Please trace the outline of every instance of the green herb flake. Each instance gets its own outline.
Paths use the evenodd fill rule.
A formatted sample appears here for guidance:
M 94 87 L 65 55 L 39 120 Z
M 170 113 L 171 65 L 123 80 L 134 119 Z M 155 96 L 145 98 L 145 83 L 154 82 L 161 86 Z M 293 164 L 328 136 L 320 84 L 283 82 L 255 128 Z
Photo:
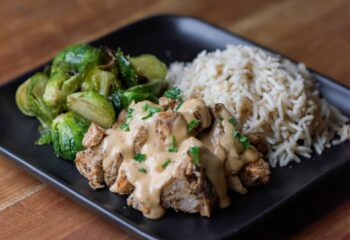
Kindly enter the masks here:
M 174 136 L 172 136 L 170 148 L 169 146 L 168 151 L 171 152 L 177 152 L 178 150 L 178 148 L 176 146 L 176 140 Z
M 221 123 L 224 119 L 221 115 L 219 118 L 219 119 Z
M 183 104 L 184 102 L 181 98 L 178 104 L 175 109 L 175 111 L 178 111 Z
M 194 163 L 196 166 L 200 166 L 199 150 L 199 147 L 198 146 L 194 146 L 190 148 L 189 151 L 190 154 Z
M 173 88 L 171 88 L 164 92 L 164 96 L 168 98 L 175 99 L 181 99 L 182 97 L 182 92 L 179 88 L 175 87 Z
M 126 123 L 122 123 L 124 124 L 121 124 L 119 128 L 127 132 L 130 131 L 129 125 Z
M 233 132 L 233 136 L 240 141 L 245 149 L 249 148 L 251 145 L 249 140 L 248 137 L 247 137 L 239 132 L 240 131 L 234 130 Z
M 129 123 L 133 116 L 132 117 L 132 112 L 133 114 L 134 110 L 133 108 L 129 108 L 127 111 L 126 117 L 125 117 L 126 119 L 124 123 L 120 125 L 120 129 L 121 129 L 127 132 L 131 130 L 130 129 L 128 122 Z
M 172 160 L 168 159 L 166 160 L 162 163 L 161 167 L 164 169 L 172 162 L 170 161 Z
M 147 169 L 143 168 L 139 168 L 138 171 L 145 174 L 147 173 Z
M 156 113 L 161 111 L 161 108 L 155 107 L 150 106 L 149 104 L 144 104 L 146 105 L 143 105 L 142 109 L 147 112 L 148 112 L 148 115 L 147 115 L 143 117 L 142 116 L 142 120 L 143 120 L 147 119 L 151 117 Z
M 191 133 L 193 129 L 194 129 L 199 126 L 200 122 L 200 120 L 194 119 L 192 120 L 188 123 L 188 132 Z
M 228 120 L 230 124 L 231 123 L 234 127 L 237 123 L 237 119 L 233 117 Z
M 139 153 L 135 155 L 134 160 L 140 163 L 144 161 L 145 161 L 146 157 L 146 155 L 145 154 L 141 154 Z
M 133 116 L 132 115 L 134 111 L 134 109 L 133 108 L 129 108 L 127 111 L 126 119 L 127 121 L 131 120 Z

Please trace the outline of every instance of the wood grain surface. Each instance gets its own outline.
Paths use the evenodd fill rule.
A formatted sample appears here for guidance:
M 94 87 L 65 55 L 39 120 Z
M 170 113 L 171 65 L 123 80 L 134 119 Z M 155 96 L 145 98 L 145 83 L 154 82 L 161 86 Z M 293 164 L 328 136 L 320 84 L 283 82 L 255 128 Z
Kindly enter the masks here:
M 112 0 L 108 1 L 78 0 L 0 0 L 0 84 L 10 80 L 51 58 L 61 49 L 68 44 L 88 41 L 130 22 L 154 13 L 175 13 L 193 15 L 207 20 L 302 62 L 350 87 L 350 2 L 345 0 L 266 0 L 238 1 L 222 0 L 218 1 L 198 0 L 181 1 L 177 0 Z M 118 226 L 109 223 L 73 202 L 50 187 L 43 184 L 26 173 L 5 157 L 0 154 L 0 239 L 134 239 L 131 235 L 120 230 Z M 295 239 L 350 239 L 350 195 L 343 192 L 342 197 L 336 201 L 305 224 L 284 235 L 276 235 L 260 230 L 258 239 L 265 237 L 269 239 L 291 237 Z

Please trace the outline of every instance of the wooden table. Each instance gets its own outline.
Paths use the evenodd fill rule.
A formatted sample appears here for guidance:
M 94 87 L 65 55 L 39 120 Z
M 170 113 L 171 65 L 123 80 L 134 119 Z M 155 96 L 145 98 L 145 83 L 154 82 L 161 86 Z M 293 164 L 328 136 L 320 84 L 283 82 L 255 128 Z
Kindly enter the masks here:
M 195 0 L 182 1 L 176 0 L 121 0 L 117 1 L 43 0 L 30 1 L 22 0 L 0 0 L 0 84 L 5 82 L 48 60 L 66 45 L 91 40 L 125 24 L 151 14 L 160 13 L 177 13 L 193 15 L 210 21 L 305 63 L 309 66 L 350 86 L 350 17 L 350 2 L 345 0 L 285 0 L 281 1 L 273 0 L 234 1 L 226 0 L 217 1 Z M 0 239 L 133 239 L 130 235 L 73 202 L 61 194 L 30 176 L 5 157 L 0 155 Z M 330 207 L 317 218 L 312 220 L 291 234 L 296 239 L 341 239 L 350 238 L 350 198 L 348 193 L 345 196 Z M 269 235 L 265 230 L 260 237 Z

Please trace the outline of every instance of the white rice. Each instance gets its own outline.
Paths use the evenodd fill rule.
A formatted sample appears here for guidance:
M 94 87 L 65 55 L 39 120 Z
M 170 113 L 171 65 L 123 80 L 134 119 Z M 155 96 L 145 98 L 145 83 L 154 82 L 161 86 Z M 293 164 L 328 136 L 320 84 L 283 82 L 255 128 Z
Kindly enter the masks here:
M 309 158 L 313 148 L 319 154 L 323 153 L 324 148 L 350 139 L 350 127 L 347 123 L 349 119 L 337 109 L 320 96 L 315 82 L 303 64 L 296 65 L 277 56 L 268 53 L 258 48 L 238 45 L 229 45 L 225 50 L 212 52 L 202 51 L 192 63 L 172 63 L 167 77 L 171 85 L 180 87 L 186 97 L 200 97 L 208 104 L 223 103 L 237 119 L 241 126 L 244 134 L 258 133 L 263 135 L 265 139 L 270 145 L 268 156 L 269 161 L 272 166 L 286 166 L 290 161 L 300 162 L 300 157 Z

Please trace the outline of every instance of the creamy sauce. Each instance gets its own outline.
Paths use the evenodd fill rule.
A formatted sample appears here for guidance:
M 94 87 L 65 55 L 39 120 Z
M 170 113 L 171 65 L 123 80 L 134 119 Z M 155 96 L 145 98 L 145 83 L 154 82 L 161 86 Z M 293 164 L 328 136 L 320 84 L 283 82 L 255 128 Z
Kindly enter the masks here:
M 220 119 L 216 119 L 214 125 L 209 132 L 201 134 L 199 138 L 208 149 L 216 155 L 216 156 L 222 163 L 227 165 L 226 168 L 228 168 L 231 174 L 230 181 L 231 186 L 235 191 L 243 193 L 246 191 L 242 184 L 237 176 L 233 176 L 241 170 L 243 166 L 250 162 L 258 161 L 259 157 L 259 153 L 254 147 L 250 147 L 245 150 L 243 146 L 239 141 L 239 140 L 233 137 L 233 131 L 236 130 L 234 125 L 228 121 L 233 117 L 225 108 L 222 108 L 220 112 Z
M 230 200 L 227 194 L 227 180 L 225 176 L 226 163 L 234 173 L 238 172 L 244 164 L 256 158 L 256 150 L 244 151 L 242 144 L 231 135 L 235 127 L 227 121 L 232 117 L 227 111 L 222 111 L 223 122 L 216 121 L 215 124 L 222 124 L 222 128 L 215 126 L 206 134 L 201 135 L 200 140 L 189 135 L 187 128 L 188 122 L 199 117 L 202 129 L 211 126 L 211 117 L 207 108 L 202 100 L 191 99 L 183 103 L 176 118 L 170 123 L 165 124 L 169 129 L 160 134 L 158 127 L 160 113 L 156 112 L 147 119 L 142 119 L 150 113 L 144 109 L 145 103 L 154 108 L 160 108 L 160 106 L 147 101 L 132 104 L 128 107 L 133 109 L 132 117 L 126 120 L 130 130 L 126 131 L 118 127 L 106 130 L 106 136 L 102 142 L 103 160 L 103 170 L 105 171 L 110 168 L 116 158 L 122 156 L 123 160 L 119 169 L 118 177 L 121 172 L 125 173 L 127 179 L 134 188 L 130 197 L 142 211 L 145 216 L 152 219 L 157 219 L 164 215 L 165 211 L 160 202 L 163 189 L 179 176 L 184 175 L 189 163 L 185 160 L 191 147 L 197 146 L 200 150 L 200 164 L 204 169 L 206 177 L 212 185 L 218 197 L 220 207 L 226 207 L 230 205 Z M 139 152 L 146 159 L 138 161 L 135 160 L 135 139 L 141 127 L 146 129 L 147 137 Z M 111 192 L 118 192 L 117 181 L 109 187 Z M 178 151 L 174 152 L 169 151 L 169 147 L 175 144 Z M 238 178 L 234 176 L 236 183 Z
M 165 212 L 160 203 L 161 194 L 164 187 L 168 185 L 181 171 L 185 171 L 186 158 L 187 152 L 191 147 L 196 146 L 204 148 L 201 142 L 197 139 L 189 135 L 187 131 L 187 122 L 180 113 L 173 123 L 168 138 L 162 141 L 156 128 L 158 113 L 147 119 L 141 119 L 148 114 L 144 111 L 143 107 L 146 103 L 155 108 L 160 107 L 150 102 L 141 102 L 136 104 L 132 104 L 130 108 L 134 109 L 129 125 L 130 131 L 125 131 L 119 128 L 108 129 L 106 133 L 107 135 L 103 141 L 102 146 L 104 154 L 103 166 L 104 170 L 109 168 L 118 154 L 122 154 L 123 161 L 118 173 L 124 171 L 128 180 L 134 187 L 132 198 L 142 205 L 144 215 L 149 218 L 155 219 L 161 217 Z M 145 160 L 141 162 L 135 161 L 134 142 L 136 133 L 141 126 L 147 129 L 147 139 L 139 152 L 145 155 Z M 224 177 L 223 170 L 215 164 L 215 155 L 212 159 L 206 158 L 207 154 L 201 154 L 200 157 L 206 168 L 220 170 Z M 214 186 L 225 185 L 224 179 L 208 173 L 208 177 Z M 169 152 L 169 147 L 172 143 L 172 137 L 174 137 L 178 152 Z M 117 187 L 115 182 L 110 188 L 111 192 L 116 192 Z M 224 198 L 226 202 L 229 201 L 227 195 L 219 194 L 220 198 Z M 165 168 L 164 165 L 167 162 L 169 162 Z
M 185 101 L 178 110 L 178 112 L 182 113 L 182 114 L 188 123 L 192 120 L 199 118 L 200 122 L 201 128 L 204 129 L 210 126 L 211 122 L 211 117 L 207 106 L 206 106 L 204 101 L 200 99 L 193 98 Z

